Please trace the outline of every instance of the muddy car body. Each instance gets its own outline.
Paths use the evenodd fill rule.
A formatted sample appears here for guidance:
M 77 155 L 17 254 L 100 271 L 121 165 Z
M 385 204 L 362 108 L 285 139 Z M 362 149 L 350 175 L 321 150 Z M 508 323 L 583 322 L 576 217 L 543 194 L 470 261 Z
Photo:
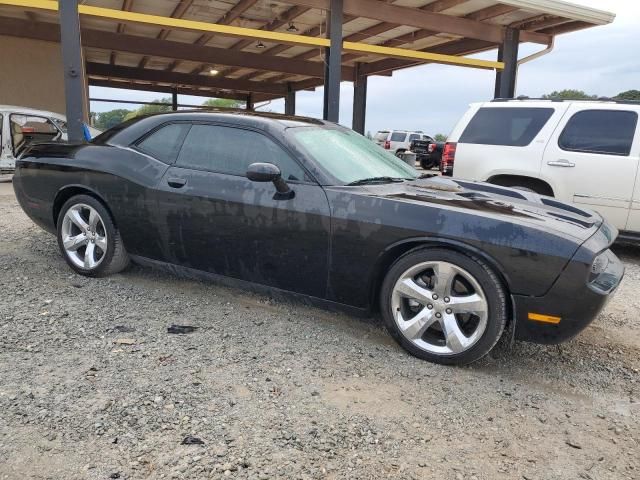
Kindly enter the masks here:
M 158 115 L 123 124 L 85 145 L 35 145 L 18 162 L 13 185 L 22 208 L 42 228 L 57 235 L 61 250 L 70 267 L 84 275 L 102 275 L 123 269 L 129 259 L 228 280 L 237 285 L 291 292 L 326 305 L 337 305 L 362 312 L 380 311 L 392 336 L 411 353 L 431 361 L 461 364 L 476 360 L 492 349 L 510 321 L 517 339 L 554 344 L 576 335 L 595 317 L 622 279 L 623 267 L 608 249 L 618 233 L 596 214 L 539 195 L 481 183 L 425 178 L 369 141 L 342 127 L 317 120 L 261 114 L 188 112 Z

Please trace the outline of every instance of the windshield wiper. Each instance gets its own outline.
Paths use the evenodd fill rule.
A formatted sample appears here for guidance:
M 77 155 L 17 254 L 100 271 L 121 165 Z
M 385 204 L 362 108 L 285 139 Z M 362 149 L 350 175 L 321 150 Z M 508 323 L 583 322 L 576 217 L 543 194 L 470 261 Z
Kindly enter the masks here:
M 402 178 L 397 178 L 385 176 L 381 176 L 379 177 L 373 177 L 357 180 L 347 184 L 349 186 L 363 185 L 377 183 L 400 183 L 406 180 Z

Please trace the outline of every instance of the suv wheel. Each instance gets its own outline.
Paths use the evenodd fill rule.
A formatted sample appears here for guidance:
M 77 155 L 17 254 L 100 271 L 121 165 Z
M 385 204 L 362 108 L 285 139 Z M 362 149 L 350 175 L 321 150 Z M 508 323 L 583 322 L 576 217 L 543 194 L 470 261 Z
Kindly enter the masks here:
M 381 293 L 381 310 L 387 329 L 397 342 L 415 356 L 437 363 L 455 365 L 464 365 L 480 359 L 493 348 L 501 336 L 507 320 L 506 293 L 495 273 L 478 258 L 443 249 L 420 248 L 405 254 L 392 266 L 384 280 Z
M 103 276 L 119 272 L 128 266 L 129 259 L 121 240 L 120 234 L 109 213 L 101 202 L 88 195 L 77 195 L 68 200 L 62 207 L 57 224 L 57 235 L 59 247 L 66 261 L 73 270 L 80 274 L 87 276 Z

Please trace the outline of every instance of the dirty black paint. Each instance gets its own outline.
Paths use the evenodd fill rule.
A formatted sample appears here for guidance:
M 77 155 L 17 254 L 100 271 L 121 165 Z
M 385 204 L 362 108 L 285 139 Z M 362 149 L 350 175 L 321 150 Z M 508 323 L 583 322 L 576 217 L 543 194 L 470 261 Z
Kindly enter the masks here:
M 262 285 L 364 310 L 376 309 L 377 289 L 388 265 L 411 248 L 422 245 L 442 245 L 480 257 L 499 273 L 510 293 L 517 322 L 516 337 L 552 343 L 573 336 L 593 319 L 608 298 L 587 286 L 588 270 L 595 256 L 608 248 L 617 234 L 599 215 L 532 194 L 499 187 L 444 179 L 419 179 L 402 183 L 362 186 L 335 185 L 303 152 L 286 130 L 305 127 L 342 128 L 320 121 L 252 114 L 192 113 L 153 115 L 105 134 L 89 145 L 42 144 L 33 147 L 17 162 L 14 186 L 21 207 L 41 227 L 55 233 L 55 213 L 65 195 L 83 190 L 102 200 L 111 212 L 128 252 L 134 257 Z M 288 183 L 295 194 L 291 199 L 278 199 L 273 184 L 253 182 L 244 177 L 175 167 L 136 151 L 135 143 L 146 134 L 167 123 L 178 122 L 208 122 L 257 130 L 275 140 L 308 171 L 311 181 Z M 560 325 L 541 325 L 526 320 L 529 310 L 564 317 Z

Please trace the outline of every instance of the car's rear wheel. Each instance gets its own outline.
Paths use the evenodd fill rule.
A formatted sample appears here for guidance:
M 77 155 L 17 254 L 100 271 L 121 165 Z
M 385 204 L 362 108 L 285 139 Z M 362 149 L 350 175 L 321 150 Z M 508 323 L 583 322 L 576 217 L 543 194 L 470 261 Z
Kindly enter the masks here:
M 382 313 L 387 329 L 400 345 L 417 357 L 440 364 L 463 365 L 480 359 L 494 347 L 502 334 L 507 320 L 506 293 L 497 275 L 480 259 L 449 250 L 437 248 L 422 248 L 411 251 L 403 256 L 392 266 L 384 280 L 380 297 Z
M 80 274 L 88 276 L 103 276 L 118 272 L 127 267 L 129 260 L 119 233 L 108 211 L 100 201 L 88 195 L 78 195 L 68 199 L 61 209 L 57 224 L 57 234 L 59 247 L 65 259 L 71 268 Z

